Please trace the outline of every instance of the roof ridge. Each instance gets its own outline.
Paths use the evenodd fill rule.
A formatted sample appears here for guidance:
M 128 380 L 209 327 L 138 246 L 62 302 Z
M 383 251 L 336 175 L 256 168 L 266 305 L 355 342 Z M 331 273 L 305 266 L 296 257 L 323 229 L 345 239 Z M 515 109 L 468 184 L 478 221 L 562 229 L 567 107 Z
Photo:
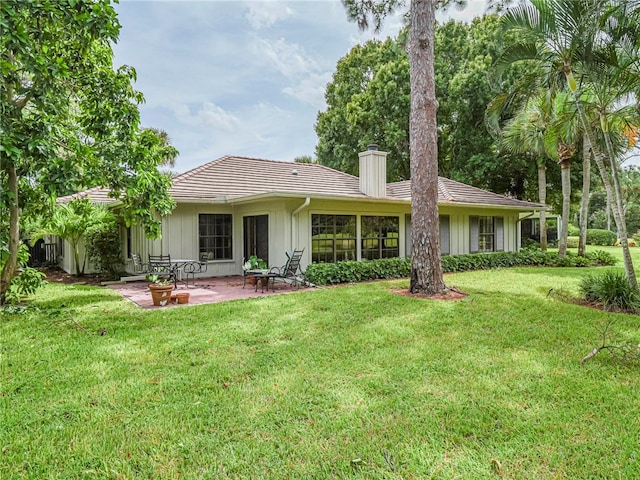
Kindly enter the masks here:
M 277 160 L 258 157 L 251 157 L 239 155 L 225 155 L 225 156 L 218 158 L 180 174 L 173 178 L 173 182 L 179 182 L 194 176 L 213 165 L 230 159 L 258 161 L 282 164 L 296 165 L 296 168 L 319 168 L 354 178 L 358 178 L 357 176 L 317 163 L 298 163 L 294 161 Z
M 454 198 L 449 189 L 447 188 L 446 183 L 444 180 L 451 180 L 445 177 L 438 176 L 438 183 L 441 188 L 442 188 L 443 192 L 443 193 L 448 199 L 452 199 L 453 200 Z

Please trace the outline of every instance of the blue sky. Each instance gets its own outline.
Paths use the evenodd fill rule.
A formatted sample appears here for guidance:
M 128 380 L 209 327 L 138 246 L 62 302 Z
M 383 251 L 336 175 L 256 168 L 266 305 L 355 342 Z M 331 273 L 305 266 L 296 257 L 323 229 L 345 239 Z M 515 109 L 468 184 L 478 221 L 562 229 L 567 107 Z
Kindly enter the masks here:
M 323 94 L 337 63 L 355 45 L 374 37 L 383 38 L 396 35 L 401 23 L 400 15 L 389 18 L 380 34 L 360 32 L 356 24 L 348 22 L 344 8 L 338 0 L 308 1 L 247 1 L 122 0 L 115 7 L 122 27 L 118 43 L 114 47 L 114 65 L 131 64 L 137 71 L 136 88 L 144 93 L 146 103 L 141 107 L 142 125 L 166 130 L 180 154 L 174 170 L 182 172 L 224 155 L 231 154 L 290 161 L 300 155 L 313 155 L 317 140 L 314 129 L 317 113 L 325 108 Z M 469 0 L 466 10 L 448 12 L 453 18 L 468 20 L 484 12 L 484 0 Z
M 128 64 L 136 68 L 138 77 L 136 87 L 145 94 L 146 102 L 141 108 L 142 125 L 165 130 L 180 153 L 174 170 L 182 172 L 227 154 L 291 161 L 297 156 L 314 154 L 317 139 L 314 128 L 318 111 L 325 109 L 324 92 L 339 59 L 345 56 L 353 46 L 369 39 L 396 35 L 401 25 L 401 12 L 387 20 L 381 33 L 360 32 L 357 25 L 348 21 L 344 8 L 339 0 L 294 1 L 262 0 L 258 1 L 180 0 L 122 0 L 115 7 L 122 27 L 118 43 L 114 47 L 114 65 Z M 463 11 L 450 10 L 445 17 L 468 21 L 484 12 L 485 0 L 467 0 L 467 6 Z M 640 164 L 640 156 L 636 155 L 625 164 Z

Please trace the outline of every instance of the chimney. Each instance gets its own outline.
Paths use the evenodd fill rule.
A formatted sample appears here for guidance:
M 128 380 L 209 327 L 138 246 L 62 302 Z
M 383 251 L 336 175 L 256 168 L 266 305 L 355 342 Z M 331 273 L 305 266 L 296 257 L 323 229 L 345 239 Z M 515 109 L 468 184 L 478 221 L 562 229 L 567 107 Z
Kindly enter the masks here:
M 377 145 L 372 144 L 367 146 L 367 151 L 359 153 L 359 169 L 360 191 L 365 194 L 372 197 L 386 197 L 386 162 L 387 152 L 378 151 Z

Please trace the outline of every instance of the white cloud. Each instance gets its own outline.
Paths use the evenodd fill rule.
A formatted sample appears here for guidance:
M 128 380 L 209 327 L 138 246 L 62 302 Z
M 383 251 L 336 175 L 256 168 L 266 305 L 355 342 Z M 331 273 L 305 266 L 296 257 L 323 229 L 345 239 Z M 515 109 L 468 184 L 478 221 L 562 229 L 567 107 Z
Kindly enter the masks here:
M 275 41 L 267 39 L 257 39 L 254 45 L 257 53 L 265 58 L 271 66 L 287 78 L 293 78 L 318 70 L 318 64 L 310 57 L 305 52 L 304 48 L 298 44 L 294 43 L 288 43 L 283 37 Z
M 279 21 L 289 17 L 293 14 L 293 10 L 283 3 L 274 1 L 264 1 L 260 2 L 246 2 L 246 17 L 253 29 L 258 30 L 271 27 Z
M 241 123 L 237 117 L 211 102 L 205 102 L 200 109 L 193 115 L 189 106 L 183 104 L 179 105 L 174 105 L 172 108 L 173 112 L 180 123 L 196 127 L 207 127 L 230 132 L 236 130 L 240 127 Z
M 300 80 L 297 85 L 285 87 L 283 92 L 302 102 L 312 106 L 319 110 L 324 109 L 326 105 L 324 97 L 326 86 L 331 80 L 332 76 L 332 72 L 323 72 L 325 73 L 312 74 Z

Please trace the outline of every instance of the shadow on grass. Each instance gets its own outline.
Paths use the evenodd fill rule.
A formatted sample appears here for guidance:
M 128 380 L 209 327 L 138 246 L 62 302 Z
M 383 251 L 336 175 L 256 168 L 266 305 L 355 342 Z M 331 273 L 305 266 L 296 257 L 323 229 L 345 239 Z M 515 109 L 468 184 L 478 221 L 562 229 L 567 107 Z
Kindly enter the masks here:
M 52 291 L 50 287 L 38 295 L 38 300 L 32 303 L 43 310 L 53 310 L 63 308 L 82 308 L 92 306 L 102 306 L 105 304 L 115 304 L 123 302 L 123 298 L 116 293 L 102 287 L 82 286 L 75 286 L 62 289 L 56 289 Z

